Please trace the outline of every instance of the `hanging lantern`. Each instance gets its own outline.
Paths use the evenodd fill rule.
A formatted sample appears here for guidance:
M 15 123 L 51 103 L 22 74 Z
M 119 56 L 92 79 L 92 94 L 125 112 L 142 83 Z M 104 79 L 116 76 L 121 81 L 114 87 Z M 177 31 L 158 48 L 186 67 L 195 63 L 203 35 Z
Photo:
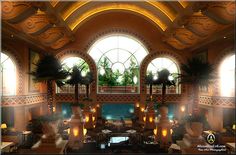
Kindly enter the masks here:
M 167 130 L 166 129 L 162 129 L 162 136 L 165 137 L 167 136 Z
M 73 134 L 76 138 L 79 134 L 79 130 L 76 126 L 74 129 L 73 127 Z

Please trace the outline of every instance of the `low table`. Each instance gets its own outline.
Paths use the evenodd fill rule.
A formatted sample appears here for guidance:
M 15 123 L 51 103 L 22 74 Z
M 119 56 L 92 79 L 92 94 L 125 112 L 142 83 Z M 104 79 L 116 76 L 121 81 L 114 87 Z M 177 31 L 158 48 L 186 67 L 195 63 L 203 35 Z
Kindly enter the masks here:
M 1 152 L 11 152 L 11 149 L 10 151 L 11 146 L 15 145 L 14 144 L 13 142 L 1 142 Z

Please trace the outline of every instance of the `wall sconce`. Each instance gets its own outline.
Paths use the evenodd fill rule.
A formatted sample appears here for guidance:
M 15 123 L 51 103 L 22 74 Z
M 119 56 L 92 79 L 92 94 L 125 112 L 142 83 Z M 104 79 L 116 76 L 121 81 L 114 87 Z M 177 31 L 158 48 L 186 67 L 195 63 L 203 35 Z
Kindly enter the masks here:
M 144 112 L 145 109 L 143 108 L 141 108 L 141 112 Z
M 157 130 L 158 132 L 157 128 L 153 130 L 154 135 L 157 136 Z
M 136 107 L 139 108 L 140 107 L 139 103 L 136 103 Z
M 85 127 L 83 130 L 83 135 L 85 136 L 87 132 L 87 129 Z
M 79 131 L 77 127 L 75 128 L 73 128 L 73 134 L 75 137 L 79 135 Z
M 236 129 L 236 125 L 234 124 L 233 123 L 232 129 L 235 130 Z
M 95 126 L 97 125 L 93 125 L 93 128 L 97 127 Z
M 162 129 L 162 136 L 165 137 L 167 136 L 167 130 L 166 129 Z
M 67 129 L 67 133 L 70 134 L 70 129 L 71 128 Z
M 152 123 L 153 121 L 153 117 L 149 117 L 149 122 Z
M 184 112 L 185 110 L 185 106 L 181 106 L 180 110 L 182 111 L 180 112 Z
M 146 117 L 144 115 L 143 119 L 144 123 L 146 121 Z
M 92 120 L 95 121 L 95 117 L 93 115 Z
M 6 129 L 7 127 L 8 126 L 4 123 L 2 124 L 1 125 L 1 129 Z
M 85 118 L 85 122 L 89 122 L 89 117 L 87 115 Z
M 56 108 L 54 106 L 52 110 L 53 110 L 54 113 L 56 110 Z
M 99 109 L 100 105 L 99 104 L 96 105 Z
M 96 111 L 95 107 L 94 109 L 93 107 L 92 112 L 95 113 Z

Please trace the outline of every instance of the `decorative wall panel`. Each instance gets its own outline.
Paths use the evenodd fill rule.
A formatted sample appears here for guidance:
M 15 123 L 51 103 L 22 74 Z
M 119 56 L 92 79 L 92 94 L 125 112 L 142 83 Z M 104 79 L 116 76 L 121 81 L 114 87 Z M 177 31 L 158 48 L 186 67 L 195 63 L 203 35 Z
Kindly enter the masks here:
M 3 96 L 1 106 L 14 106 L 29 105 L 39 103 L 44 103 L 44 101 L 46 105 L 47 99 L 47 95 L 45 94 L 38 94 L 36 95 L 26 95 L 10 96 Z
M 216 107 L 220 107 L 224 108 L 222 107 L 229 108 L 235 108 L 235 97 L 228 97 L 212 96 L 200 96 L 199 101 L 200 104 L 205 105 Z

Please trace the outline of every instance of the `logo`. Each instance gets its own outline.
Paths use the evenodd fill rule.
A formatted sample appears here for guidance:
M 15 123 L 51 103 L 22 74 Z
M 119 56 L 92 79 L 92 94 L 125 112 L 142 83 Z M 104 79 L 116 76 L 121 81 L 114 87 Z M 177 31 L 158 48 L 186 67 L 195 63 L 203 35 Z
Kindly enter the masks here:
M 208 136 L 206 138 L 207 142 L 211 145 L 215 142 L 216 139 L 214 134 L 212 133 L 208 134 Z

